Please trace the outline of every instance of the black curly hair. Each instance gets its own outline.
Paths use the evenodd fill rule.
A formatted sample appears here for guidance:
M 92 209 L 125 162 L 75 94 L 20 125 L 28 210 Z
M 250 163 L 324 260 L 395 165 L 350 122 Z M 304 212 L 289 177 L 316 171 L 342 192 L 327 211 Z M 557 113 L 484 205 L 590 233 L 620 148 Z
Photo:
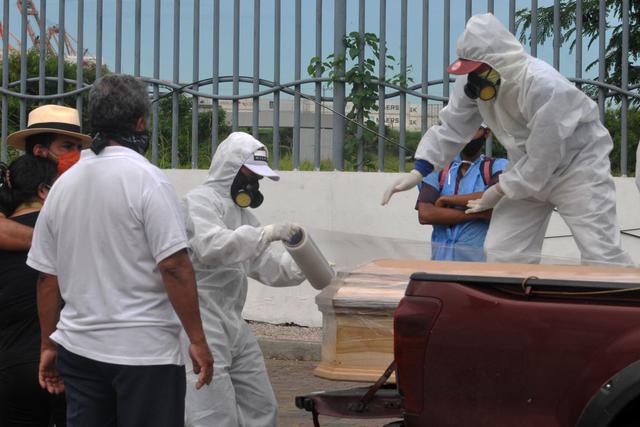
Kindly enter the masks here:
M 22 203 L 31 201 L 36 198 L 41 185 L 52 185 L 57 175 L 57 169 L 56 164 L 47 159 L 30 155 L 22 155 L 7 166 L 6 164 L 0 164 L 0 212 L 7 216 L 14 212 L 16 207 Z

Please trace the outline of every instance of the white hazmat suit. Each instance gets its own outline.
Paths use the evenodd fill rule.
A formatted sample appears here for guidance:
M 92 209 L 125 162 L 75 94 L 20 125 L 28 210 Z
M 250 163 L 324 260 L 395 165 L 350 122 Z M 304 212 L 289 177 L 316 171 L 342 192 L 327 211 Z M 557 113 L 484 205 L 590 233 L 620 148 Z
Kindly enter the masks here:
M 495 98 L 488 101 L 468 98 L 464 91 L 467 75 L 457 77 L 448 105 L 440 113 L 441 125 L 432 126 L 422 138 L 417 149 L 416 158 L 428 161 L 440 170 L 458 154 L 484 120 L 508 152 L 509 166 L 499 179 L 500 186 L 505 195 L 495 206 L 485 243 L 488 259 L 495 261 L 535 262 L 541 250 L 549 219 L 555 206 L 571 230 L 584 262 L 632 264 L 630 257 L 622 249 L 616 212 L 615 187 L 610 171 L 609 155 L 613 145 L 609 133 L 599 120 L 598 106 L 550 65 L 529 55 L 511 33 L 491 13 L 471 17 L 457 43 L 458 58 L 486 63 L 500 74 L 501 81 Z
M 241 315 L 247 294 L 248 276 L 270 286 L 292 286 L 300 284 L 305 278 L 288 252 L 271 247 L 269 235 L 251 212 L 236 205 L 230 196 L 230 189 L 235 177 L 245 161 L 264 145 L 246 133 L 235 132 L 220 144 L 212 160 L 207 181 L 186 194 L 187 224 L 190 252 L 197 280 L 201 313 L 207 339 L 214 357 L 214 377 L 210 386 L 196 392 L 194 375 L 187 373 L 186 426 L 228 427 L 243 426 L 267 427 L 276 425 L 277 405 L 265 367 L 263 357 L 256 340 Z

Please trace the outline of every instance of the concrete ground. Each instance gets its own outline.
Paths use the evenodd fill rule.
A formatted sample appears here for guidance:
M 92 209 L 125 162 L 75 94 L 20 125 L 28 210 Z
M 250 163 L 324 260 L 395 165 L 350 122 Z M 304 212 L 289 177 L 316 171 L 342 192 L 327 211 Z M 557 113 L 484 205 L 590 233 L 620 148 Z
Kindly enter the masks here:
M 311 413 L 295 407 L 295 396 L 308 394 L 314 391 L 338 389 L 343 389 L 369 385 L 366 383 L 362 383 L 327 380 L 314 376 L 312 372 L 319 362 L 311 361 L 267 359 L 266 364 L 273 387 L 279 406 L 278 427 L 313 427 Z M 396 419 L 382 420 L 352 420 L 320 416 L 320 425 L 324 427 L 380 427 Z

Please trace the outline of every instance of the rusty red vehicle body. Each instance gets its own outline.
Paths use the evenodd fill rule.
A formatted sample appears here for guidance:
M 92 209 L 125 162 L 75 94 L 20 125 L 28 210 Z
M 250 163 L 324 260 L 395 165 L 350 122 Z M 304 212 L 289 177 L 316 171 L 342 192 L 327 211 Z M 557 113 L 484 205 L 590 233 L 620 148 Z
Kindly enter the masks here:
M 398 421 L 388 425 L 412 427 L 447 426 L 544 426 L 615 427 L 640 425 L 640 283 L 633 278 L 638 275 L 637 269 L 615 269 L 609 281 L 589 275 L 588 267 L 573 267 L 579 274 L 570 279 L 559 275 L 542 278 L 468 276 L 418 273 L 414 274 L 394 315 L 394 347 L 397 387 L 385 387 L 367 402 L 371 410 L 359 403 L 366 388 L 343 391 L 339 398 L 332 397 L 332 392 L 316 393 L 296 399 L 298 406 L 316 413 L 354 418 L 399 417 Z

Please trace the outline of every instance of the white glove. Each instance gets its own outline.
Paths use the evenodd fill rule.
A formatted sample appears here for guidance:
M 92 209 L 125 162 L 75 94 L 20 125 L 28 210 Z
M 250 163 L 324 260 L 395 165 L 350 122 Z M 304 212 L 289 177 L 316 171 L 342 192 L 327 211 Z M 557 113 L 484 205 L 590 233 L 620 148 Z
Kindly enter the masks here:
M 388 187 L 383 196 L 381 204 L 386 205 L 389 201 L 391 197 L 394 193 L 408 190 L 417 185 L 422 181 L 423 177 L 420 172 L 414 169 L 398 178 L 392 185 Z
M 504 195 L 499 185 L 500 184 L 495 184 L 485 191 L 480 199 L 470 200 L 467 204 L 468 209 L 464 212 L 468 214 L 476 213 L 488 210 L 493 209 L 495 205 L 499 202 Z
M 269 243 L 278 240 L 287 241 L 291 239 L 295 234 L 301 230 L 300 226 L 294 223 L 282 222 L 283 223 L 278 223 L 267 225 L 263 227 L 264 233 L 264 240 Z

